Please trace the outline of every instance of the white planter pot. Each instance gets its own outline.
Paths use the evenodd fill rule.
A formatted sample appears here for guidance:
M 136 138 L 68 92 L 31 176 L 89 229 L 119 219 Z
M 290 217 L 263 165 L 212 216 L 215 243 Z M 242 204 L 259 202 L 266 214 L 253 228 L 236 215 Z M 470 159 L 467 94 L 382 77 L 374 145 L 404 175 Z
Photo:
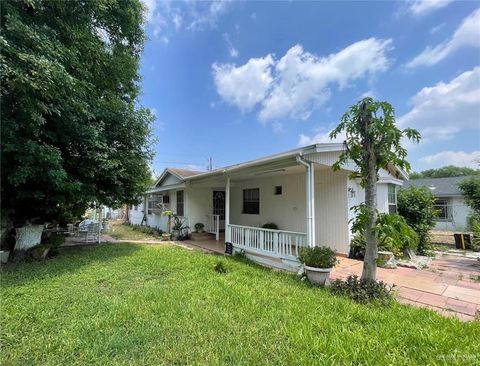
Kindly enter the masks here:
M 44 227 L 43 225 L 27 225 L 16 229 L 16 239 L 15 250 L 26 250 L 32 247 L 37 245 L 41 243 L 41 238 Z
M 5 264 L 6 263 L 8 262 L 8 258 L 9 258 L 10 251 L 2 251 L 4 250 L 0 251 L 0 259 L 1 263 Z
M 305 266 L 305 269 L 308 280 L 312 283 L 318 285 L 323 286 L 327 286 L 330 284 L 329 279 L 330 272 L 332 271 L 332 268 L 317 268 L 313 267 Z

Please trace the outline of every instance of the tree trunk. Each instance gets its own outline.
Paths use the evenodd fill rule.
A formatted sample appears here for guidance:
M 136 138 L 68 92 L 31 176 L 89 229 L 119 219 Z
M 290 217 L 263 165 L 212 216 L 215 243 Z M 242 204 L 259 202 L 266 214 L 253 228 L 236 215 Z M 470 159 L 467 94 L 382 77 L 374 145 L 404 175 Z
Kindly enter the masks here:
M 376 279 L 376 267 L 377 269 L 376 261 L 378 254 L 378 245 L 375 233 L 375 226 L 377 219 L 377 183 L 376 158 L 374 152 L 370 150 L 368 165 L 368 173 L 365 191 L 365 203 L 369 212 L 367 225 L 365 231 L 366 239 L 366 243 L 364 261 L 363 270 L 361 278 L 364 279 Z
M 20 250 L 26 250 L 32 247 L 37 245 L 41 243 L 41 238 L 44 227 L 43 225 L 27 225 L 16 229 L 16 242 L 14 247 L 15 251 Z

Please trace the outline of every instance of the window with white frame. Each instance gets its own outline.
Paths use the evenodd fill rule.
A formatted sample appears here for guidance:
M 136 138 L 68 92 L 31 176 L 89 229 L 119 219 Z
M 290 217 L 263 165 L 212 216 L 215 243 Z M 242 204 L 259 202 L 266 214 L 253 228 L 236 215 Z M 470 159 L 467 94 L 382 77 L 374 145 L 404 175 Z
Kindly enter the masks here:
M 243 208 L 242 213 L 247 214 L 259 214 L 259 188 L 255 188 L 251 189 L 244 189 L 243 192 Z
M 157 195 L 153 195 L 148 198 L 147 209 L 147 213 L 148 215 L 152 215 L 153 214 L 152 210 L 157 209 L 159 209 L 161 206 L 162 201 L 162 197 Z
M 179 216 L 184 216 L 184 191 L 182 190 L 176 192 L 176 215 Z
M 436 220 L 447 221 L 451 219 L 449 204 L 447 199 L 436 199 L 435 202 L 435 208 L 437 211 L 437 215 Z
M 397 212 L 397 186 L 394 184 L 388 184 L 388 204 L 389 214 L 396 214 Z

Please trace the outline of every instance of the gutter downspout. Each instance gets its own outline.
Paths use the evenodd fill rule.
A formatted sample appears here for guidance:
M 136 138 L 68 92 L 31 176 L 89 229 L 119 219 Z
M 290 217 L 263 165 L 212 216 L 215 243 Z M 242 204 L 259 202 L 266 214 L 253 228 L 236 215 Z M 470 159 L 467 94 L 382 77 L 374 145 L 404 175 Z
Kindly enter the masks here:
M 311 174 L 311 164 L 302 159 L 301 155 L 296 157 L 296 161 L 306 167 L 306 207 L 307 229 L 307 245 L 312 248 L 314 245 L 312 238 L 312 234 L 313 230 L 312 231 L 313 224 L 312 226 L 311 197 L 311 185 L 312 181 Z

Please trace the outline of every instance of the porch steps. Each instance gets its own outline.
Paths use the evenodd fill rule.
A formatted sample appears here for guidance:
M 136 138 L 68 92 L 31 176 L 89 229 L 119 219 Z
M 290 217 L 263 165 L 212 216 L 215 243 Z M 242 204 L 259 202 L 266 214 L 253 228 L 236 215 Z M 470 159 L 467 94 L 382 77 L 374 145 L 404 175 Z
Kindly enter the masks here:
M 192 232 L 190 235 L 190 239 L 188 240 L 195 241 L 208 241 L 215 240 L 215 234 L 207 233 L 209 232 L 204 232 L 200 233 Z M 224 241 L 224 233 L 222 232 L 221 231 L 219 241 Z
M 294 261 L 266 256 L 261 255 L 256 253 L 249 253 L 247 250 L 246 256 L 253 261 L 267 267 L 284 270 L 291 272 L 298 272 L 300 265 L 299 263 Z

